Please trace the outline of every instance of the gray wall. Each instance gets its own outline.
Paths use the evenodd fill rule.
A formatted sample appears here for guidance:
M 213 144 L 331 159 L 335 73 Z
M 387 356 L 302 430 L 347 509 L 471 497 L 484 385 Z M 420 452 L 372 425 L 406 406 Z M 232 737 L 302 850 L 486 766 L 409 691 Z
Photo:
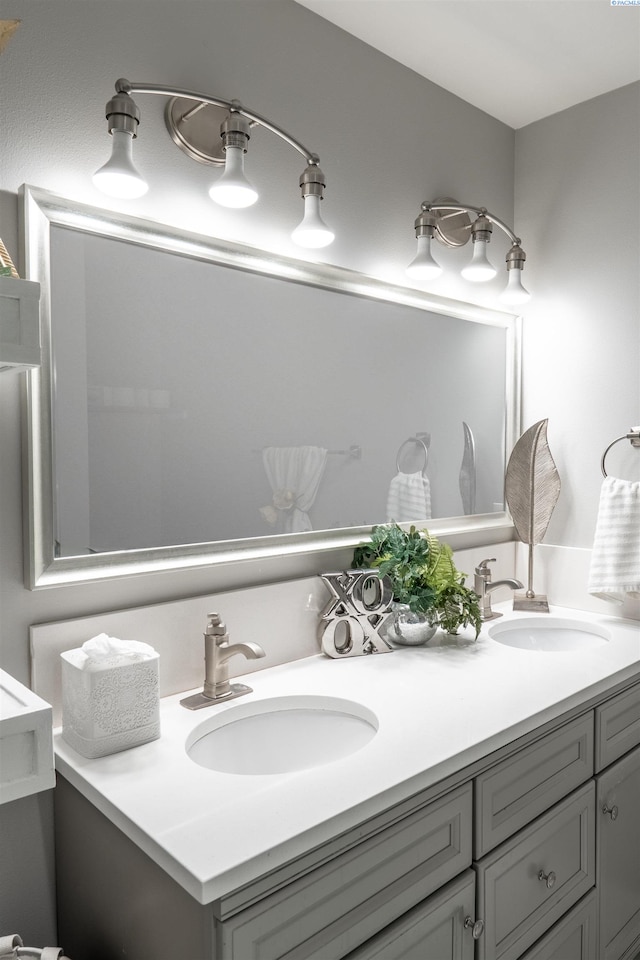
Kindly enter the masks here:
M 601 481 L 600 458 L 608 444 L 640 422 L 640 86 L 634 83 L 530 125 L 516 133 L 516 221 L 524 239 L 528 258 L 526 278 L 536 295 L 527 306 L 524 325 L 523 420 L 525 427 L 548 415 L 548 439 L 562 479 L 562 491 L 545 543 L 584 548 L 592 547 Z M 640 479 L 640 455 L 628 442 L 617 444 L 606 460 L 609 475 Z
M 514 223 L 514 163 L 517 159 L 516 221 L 529 256 L 526 281 L 536 296 L 526 313 L 525 424 L 550 416 L 550 441 L 563 476 L 564 491 L 553 533 L 555 543 L 588 545 L 595 520 L 598 460 L 603 445 L 638 419 L 637 334 L 637 203 L 626 205 L 637 189 L 637 88 L 619 91 L 517 133 L 286 0 L 219 2 L 116 0 L 1 0 L 0 16 L 24 21 L 0 60 L 3 101 L 2 153 L 0 157 L 0 235 L 13 253 L 17 250 L 17 189 L 23 181 L 103 207 L 108 201 L 91 186 L 90 175 L 109 155 L 103 107 L 120 75 L 139 82 L 168 83 L 239 99 L 283 125 L 320 154 L 328 182 L 326 214 L 338 236 L 326 260 L 400 283 L 414 250 L 412 223 L 421 199 L 449 195 L 487 207 L 507 222 Z M 225 588 L 229 575 L 219 571 L 165 575 L 29 593 L 22 584 L 19 374 L 0 375 L 0 638 L 2 667 L 28 682 L 28 624 Z M 205 193 L 211 174 L 172 147 L 163 128 L 161 100 L 140 97 L 144 123 L 136 147 L 139 164 L 152 184 L 148 195 L 136 204 L 111 201 L 112 208 L 239 240 L 249 231 L 252 244 L 296 255 L 283 239 L 300 217 L 296 181 L 301 166 L 293 152 L 268 135 L 252 140 L 252 177 L 264 194 L 260 204 L 234 218 L 211 205 Z M 0 915 L 0 932 L 11 932 L 17 923 L 23 936 L 41 944 L 53 941 L 51 868 L 52 842 L 47 808 L 17 801 L 10 822 L 14 850 L 29 850 L 29 871 L 4 856 L 0 870 L 0 897 L 12 883 L 13 896 Z M 479 291 L 450 278 L 437 292 L 493 305 L 499 283 Z M 605 267 L 600 275 L 576 261 L 576 250 L 588 249 L 587 223 Z M 259 567 L 246 572 L 246 582 L 260 582 L 273 574 Z M 623 242 L 629 249 L 626 269 L 617 265 Z M 594 202 L 605 227 L 600 228 L 591 214 Z

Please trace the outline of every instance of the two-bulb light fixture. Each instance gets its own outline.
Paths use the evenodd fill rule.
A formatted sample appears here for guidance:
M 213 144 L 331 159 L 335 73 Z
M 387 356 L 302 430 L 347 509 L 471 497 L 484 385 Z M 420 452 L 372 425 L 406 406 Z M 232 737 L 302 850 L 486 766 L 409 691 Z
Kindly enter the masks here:
M 156 85 L 133 84 L 121 78 L 115 85 L 116 93 L 106 104 L 106 116 L 112 140 L 112 156 L 93 176 L 94 183 L 102 191 L 112 196 L 128 199 L 141 197 L 149 189 L 146 182 L 134 165 L 132 145 L 136 135 L 141 115 L 131 94 L 157 94 L 168 98 L 164 120 L 174 143 L 193 159 L 202 163 L 224 166 L 223 175 L 210 187 L 209 196 L 224 207 L 239 208 L 248 207 L 258 199 L 258 194 L 244 173 L 244 159 L 252 128 L 257 125 L 268 129 L 301 153 L 307 164 L 299 180 L 304 206 L 303 218 L 292 234 L 292 238 L 300 247 L 321 248 L 333 242 L 334 234 L 321 218 L 320 207 L 326 182 L 319 165 L 319 157 L 272 122 L 248 110 L 236 100 L 228 101 L 198 93 Z
M 443 269 L 434 257 L 431 248 L 433 236 L 448 247 L 459 247 L 471 240 L 473 247 L 472 257 L 460 273 L 464 279 L 475 282 L 483 282 L 495 278 L 497 271 L 488 258 L 487 251 L 494 225 L 500 228 L 510 240 L 511 246 L 506 255 L 507 285 L 498 299 L 512 306 L 526 302 L 531 296 L 522 284 L 522 272 L 526 256 L 520 245 L 521 241 L 509 227 L 486 209 L 459 203 L 449 198 L 421 203 L 421 211 L 414 224 L 417 241 L 417 255 L 407 268 L 407 274 L 418 282 L 429 283 L 441 276 Z M 476 219 L 472 222 L 469 214 L 476 214 Z

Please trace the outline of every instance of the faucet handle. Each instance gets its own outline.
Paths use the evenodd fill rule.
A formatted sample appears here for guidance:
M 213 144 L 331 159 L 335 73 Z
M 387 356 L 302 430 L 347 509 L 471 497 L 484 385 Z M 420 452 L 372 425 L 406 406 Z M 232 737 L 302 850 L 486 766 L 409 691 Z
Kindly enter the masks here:
M 475 574 L 482 577 L 486 579 L 491 579 L 491 571 L 487 564 L 496 562 L 496 558 L 489 558 L 481 561 L 479 565 L 475 569 Z
M 206 635 L 223 636 L 226 634 L 226 627 L 219 614 L 217 613 L 209 613 L 208 618 L 207 627 L 205 633 Z

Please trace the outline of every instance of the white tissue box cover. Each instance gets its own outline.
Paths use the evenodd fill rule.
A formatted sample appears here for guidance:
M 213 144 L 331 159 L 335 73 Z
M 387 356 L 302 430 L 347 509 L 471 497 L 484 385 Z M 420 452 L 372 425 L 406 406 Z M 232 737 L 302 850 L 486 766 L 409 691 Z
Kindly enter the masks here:
M 121 657 L 92 662 L 91 669 L 82 668 L 87 658 L 79 648 L 61 653 L 62 666 L 63 738 L 82 756 L 92 759 L 112 754 L 156 739 L 160 737 L 158 655 L 138 661 L 123 663 Z

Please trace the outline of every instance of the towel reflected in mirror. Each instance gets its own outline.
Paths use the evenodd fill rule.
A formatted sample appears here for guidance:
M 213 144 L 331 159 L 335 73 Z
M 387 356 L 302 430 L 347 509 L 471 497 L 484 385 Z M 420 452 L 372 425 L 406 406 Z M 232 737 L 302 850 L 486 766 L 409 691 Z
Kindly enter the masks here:
M 427 520 L 431 518 L 431 497 L 429 480 L 422 472 L 404 473 L 400 471 L 392 478 L 389 489 L 387 501 L 387 520 L 398 522 Z
M 296 447 L 266 447 L 263 451 L 263 462 L 266 474 L 273 492 L 272 503 L 261 508 L 260 512 L 264 520 L 278 532 L 287 533 L 311 531 L 313 527 L 308 513 L 315 500 L 325 471 L 328 449 L 308 445 Z

